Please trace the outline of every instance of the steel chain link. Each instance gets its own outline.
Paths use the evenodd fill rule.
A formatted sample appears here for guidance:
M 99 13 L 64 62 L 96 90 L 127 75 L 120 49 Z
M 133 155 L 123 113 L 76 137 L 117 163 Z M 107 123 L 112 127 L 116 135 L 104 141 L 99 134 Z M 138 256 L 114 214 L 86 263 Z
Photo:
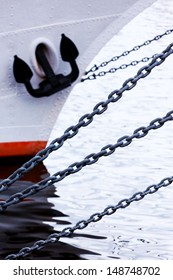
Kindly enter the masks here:
M 153 60 L 147 65 L 139 69 L 136 75 L 132 78 L 127 79 L 119 90 L 115 90 L 110 93 L 107 100 L 99 103 L 94 107 L 92 112 L 85 115 L 81 117 L 76 125 L 71 126 L 66 130 L 62 136 L 53 140 L 48 147 L 42 150 L 36 154 L 37 155 L 24 164 L 6 179 L 0 182 L 0 192 L 4 191 L 16 181 L 19 179 L 26 173 L 32 169 L 41 162 L 48 157 L 50 153 L 54 151 L 59 149 L 63 145 L 66 140 L 72 138 L 78 133 L 80 128 L 89 125 L 93 120 L 95 115 L 99 115 L 103 113 L 107 110 L 109 104 L 117 102 L 122 97 L 124 92 L 130 90 L 137 85 L 137 83 L 139 80 L 148 76 L 153 69 L 163 63 L 166 58 L 173 53 L 173 42 L 160 54 L 153 58 Z
M 146 46 L 150 45 L 152 42 L 160 40 L 163 37 L 167 35 L 170 35 L 173 31 L 173 29 L 170 29 L 163 33 L 154 37 L 154 38 L 148 40 L 141 44 L 136 46 L 129 50 L 125 51 L 121 54 L 117 56 L 115 56 L 109 60 L 107 61 L 102 62 L 100 65 L 96 65 L 96 64 L 89 69 L 89 70 L 84 73 L 84 75 L 87 75 L 92 72 L 93 73 L 102 68 L 108 65 L 109 63 L 114 62 L 121 58 L 122 57 L 124 57 L 128 55 L 132 52 L 137 51 L 143 47 Z M 148 62 L 148 60 L 150 58 L 146 58 Z M 135 61 L 134 63 L 136 63 Z M 144 59 L 145 61 L 145 58 Z M 133 65 L 133 62 L 132 63 Z M 92 77 L 91 78 L 92 80 Z
M 132 61 L 131 62 L 127 64 L 123 64 L 118 67 L 111 68 L 108 70 L 102 71 L 98 73 L 94 73 L 87 76 L 83 76 L 81 80 L 81 82 L 83 82 L 87 80 L 94 80 L 98 77 L 102 77 L 107 75 L 108 74 L 113 74 L 119 70 L 123 70 L 129 67 L 130 66 L 137 66 L 139 63 L 144 62 L 142 63 L 147 62 L 154 58 L 154 57 L 158 55 L 156 54 L 155 54 L 150 57 L 145 57 L 140 60 L 136 60 Z
M 44 189 L 45 188 L 50 186 L 62 180 L 66 177 L 70 175 L 78 172 L 84 167 L 96 163 L 100 158 L 104 156 L 108 156 L 115 152 L 117 148 L 123 148 L 131 144 L 134 139 L 139 139 L 145 137 L 149 131 L 158 129 L 163 126 L 167 122 L 173 120 L 173 110 L 168 112 L 165 117 L 152 120 L 148 126 L 142 126 L 138 128 L 130 135 L 126 135 L 118 139 L 115 144 L 110 144 L 105 146 L 97 153 L 92 153 L 86 156 L 82 161 L 73 163 L 67 168 L 63 170 L 59 171 L 53 175 L 27 188 L 23 191 L 19 193 L 16 193 L 6 200 L 7 201 L 0 202 L 0 212 L 4 211 L 10 206 L 16 204 L 20 202 L 26 198 Z
M 116 205 L 106 207 L 102 212 L 98 212 L 91 215 L 88 219 L 77 222 L 74 226 L 65 228 L 60 232 L 58 233 L 54 233 L 48 236 L 49 237 L 45 240 L 40 240 L 36 242 L 30 247 L 26 247 L 22 249 L 17 253 L 15 254 L 11 254 L 6 257 L 6 260 L 9 260 L 23 258 L 28 255 L 35 251 L 39 250 L 45 247 L 46 245 L 57 242 L 63 237 L 68 237 L 72 235 L 76 230 L 82 230 L 88 226 L 89 224 L 100 221 L 104 216 L 109 216 L 113 214 L 119 209 L 123 209 L 127 207 L 133 202 L 142 200 L 144 197 L 150 194 L 153 194 L 159 190 L 160 188 L 169 186 L 173 181 L 173 176 L 169 177 L 167 177 L 161 180 L 158 184 L 154 184 L 148 187 L 143 191 L 137 192 L 134 194 L 129 198 L 123 199 L 116 204 Z

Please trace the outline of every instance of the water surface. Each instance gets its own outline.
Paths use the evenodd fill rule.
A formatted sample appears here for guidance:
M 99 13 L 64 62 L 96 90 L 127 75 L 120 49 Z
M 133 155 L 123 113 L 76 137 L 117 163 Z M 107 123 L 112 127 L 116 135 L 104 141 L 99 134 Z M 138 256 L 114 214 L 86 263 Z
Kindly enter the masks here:
M 129 197 L 138 191 L 143 191 L 148 186 L 155 183 L 159 183 L 162 178 L 172 175 L 172 167 L 171 160 L 173 156 L 172 141 L 172 121 L 160 129 L 151 132 L 147 137 L 135 141 L 125 149 L 119 149 L 109 157 L 102 158 L 94 165 L 86 167 L 76 174 L 70 176 L 34 197 L 32 201 L 28 201 L 13 207 L 1 217 L 1 258 L 12 252 L 16 252 L 23 247 L 32 245 L 34 241 L 47 238 L 50 233 L 61 231 L 64 227 L 73 225 L 81 219 L 86 219 L 95 212 L 100 212 L 109 205 L 115 205 L 122 199 Z M 104 218 L 100 222 L 90 224 L 85 230 L 77 231 L 71 238 L 64 238 L 55 244 L 48 246 L 44 249 L 27 257 L 31 259 L 158 259 L 173 259 L 173 239 L 172 218 L 173 210 L 171 198 L 173 193 L 172 186 L 162 189 L 158 192 L 130 205 L 128 208 L 119 210 L 114 215 Z M 34 173 L 30 173 L 18 183 L 16 182 L 13 189 L 25 187 L 36 181 L 65 168 L 75 161 L 81 160 L 87 155 L 93 152 L 98 152 L 104 145 L 116 143 L 117 139 L 124 135 L 130 135 L 138 126 L 148 125 L 150 121 L 156 118 L 165 116 L 167 112 L 173 109 L 172 74 L 173 56 L 167 59 L 162 65 L 153 70 L 152 74 L 143 80 L 131 91 L 124 93 L 124 97 L 119 102 L 110 105 L 108 110 L 102 116 L 97 116 L 92 124 L 88 127 L 81 129 L 77 136 L 66 142 L 60 150 L 52 154 Z M 100 63 L 136 46 L 172 28 L 173 5 L 171 0 L 160 0 L 140 14 L 126 26 L 108 43 L 91 64 Z M 129 67 L 114 74 L 110 74 L 92 81 L 87 81 L 77 85 L 71 94 L 60 116 L 52 133 L 50 140 L 61 135 L 68 126 L 76 124 L 80 116 L 91 111 L 95 104 L 102 100 L 105 100 L 110 92 L 121 87 L 124 80 L 135 75 L 138 69 L 146 64 L 140 64 L 135 67 Z M 173 35 L 171 34 L 121 59 L 114 63 L 108 65 L 106 69 L 146 57 L 162 52 L 173 40 Z M 9 166 L 2 170 L 3 179 L 6 171 L 12 171 Z

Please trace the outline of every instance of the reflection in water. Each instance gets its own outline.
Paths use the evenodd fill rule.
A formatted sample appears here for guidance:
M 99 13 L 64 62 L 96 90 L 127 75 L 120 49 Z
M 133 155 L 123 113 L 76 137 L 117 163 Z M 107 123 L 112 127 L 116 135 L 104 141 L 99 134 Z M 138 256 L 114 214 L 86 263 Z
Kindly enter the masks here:
M 59 198 L 55 193 L 55 187 L 53 186 L 43 190 L 30 198 L 26 201 L 10 207 L 3 213 L 1 213 L 0 218 L 0 259 L 4 259 L 9 254 L 17 252 L 24 247 L 33 245 L 33 243 L 41 239 L 46 239 L 50 233 L 51 234 L 55 232 L 54 228 L 50 225 L 52 221 L 57 224 L 63 224 L 65 228 L 71 222 L 63 221 L 62 218 L 68 216 L 63 213 L 53 209 L 53 203 L 48 202 L 48 198 L 58 199 Z M 26 257 L 25 259 L 81 259 L 80 254 L 92 253 L 61 242 L 56 243 L 58 244 L 51 244 L 43 249 L 34 253 L 31 255 Z M 5 200 L 14 193 L 19 192 L 23 190 L 32 184 L 45 178 L 49 175 L 44 165 L 40 164 L 30 174 L 26 174 L 20 181 L 16 182 L 6 191 L 0 194 L 0 199 Z M 6 178 L 15 170 L 20 167 L 21 164 L 18 160 L 17 163 L 8 165 L 8 169 L 5 163 L 0 164 L 0 178 L 2 179 Z
M 144 139 L 135 142 L 126 149 L 117 152 L 78 174 L 71 176 L 61 183 L 58 193 L 60 197 L 56 196 L 54 187 L 42 191 L 36 195 L 31 200 L 9 208 L 4 214 L 0 215 L 0 224 L 1 228 L 0 239 L 0 258 L 4 258 L 8 254 L 16 252 L 26 246 L 30 246 L 39 239 L 45 239 L 48 235 L 69 225 L 71 221 L 75 222 L 93 213 L 98 212 L 108 205 L 113 205 L 122 199 L 127 198 L 138 191 L 142 191 L 148 186 L 159 182 L 163 178 L 172 174 L 172 168 L 171 161 L 173 156 L 172 141 L 172 124 L 168 123 L 160 131 L 154 131 Z M 172 194 L 172 188 L 167 188 L 131 206 L 123 211 L 118 211 L 116 215 L 103 220 L 97 225 L 93 225 L 79 234 L 75 233 L 71 239 L 65 238 L 59 242 L 46 247 L 27 258 L 34 259 L 81 259 L 85 257 L 92 259 L 173 259 L 173 239 L 172 220 L 173 210 L 171 198 Z M 57 173 L 57 161 L 59 166 L 69 166 L 74 160 L 81 160 L 88 154 L 97 151 L 108 143 L 115 143 L 114 141 L 124 135 L 129 135 L 138 127 L 149 124 L 152 119 L 163 116 L 172 109 L 173 98 L 172 91 L 172 72 L 173 56 L 170 56 L 162 65 L 154 70 L 147 78 L 142 80 L 129 94 L 125 94 L 121 101 L 108 109 L 102 117 L 95 119 L 91 126 L 81 130 L 77 136 L 58 151 L 59 156 L 54 155 L 46 161 L 51 174 Z M 173 5 L 171 0 L 158 0 L 154 5 L 147 9 L 136 17 L 115 36 L 100 53 L 91 66 L 109 59 L 127 50 L 172 28 Z M 135 67 L 129 67 L 124 71 L 120 71 L 113 75 L 107 75 L 94 81 L 78 84 L 70 95 L 58 119 L 58 123 L 52 133 L 52 140 L 67 128 L 76 122 L 84 114 L 90 112 L 97 102 L 106 99 L 107 95 L 114 90 L 120 88 L 125 80 L 134 76 L 142 65 L 140 64 Z M 151 56 L 155 53 L 161 53 L 172 41 L 171 34 L 127 56 L 121 57 L 121 61 L 116 63 L 114 67 L 130 63 L 145 57 Z M 9 195 L 27 187 L 33 183 L 39 181 L 48 175 L 44 166 L 40 165 L 39 167 L 23 178 L 7 191 L 0 195 L 0 199 L 6 199 Z M 0 165 L 0 180 L 9 176 L 20 164 L 17 159 L 17 164 Z M 76 248 L 81 246 L 91 250 Z

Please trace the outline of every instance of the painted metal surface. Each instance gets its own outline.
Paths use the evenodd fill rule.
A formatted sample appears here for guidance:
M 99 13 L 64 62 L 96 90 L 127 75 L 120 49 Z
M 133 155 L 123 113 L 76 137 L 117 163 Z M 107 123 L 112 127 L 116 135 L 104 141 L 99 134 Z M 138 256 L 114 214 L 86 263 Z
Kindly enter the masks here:
M 30 96 L 23 85 L 16 83 L 13 74 L 13 59 L 14 55 L 18 55 L 30 65 L 34 72 L 34 76 L 31 81 L 35 86 L 42 81 L 42 74 L 39 73 L 39 66 L 35 60 L 35 48 L 38 42 L 46 42 L 50 50 L 50 61 L 52 61 L 55 71 L 65 74 L 69 71 L 69 66 L 61 60 L 59 53 L 59 46 L 62 32 L 73 40 L 79 50 L 80 55 L 78 61 L 81 75 L 91 60 L 110 38 L 114 35 L 127 23 L 144 9 L 156 1 L 153 0 L 108 0 L 105 6 L 105 1 L 95 0 L 90 0 L 86 1 L 78 0 L 73 1 L 67 0 L 52 0 L 48 1 L 44 0 L 30 1 L 9 1 L 2 1 L 0 23 L 0 51 L 1 55 L 0 72 L 0 84 L 1 88 L 0 93 L 0 155 L 11 155 L 5 147 L 13 143 L 47 141 L 54 124 L 69 94 L 71 87 L 49 97 L 45 97 L 40 99 L 36 99 Z M 33 154 L 33 150 L 25 153 Z M 26 151 L 22 151 L 23 155 Z M 8 142 L 8 145 L 3 144 Z

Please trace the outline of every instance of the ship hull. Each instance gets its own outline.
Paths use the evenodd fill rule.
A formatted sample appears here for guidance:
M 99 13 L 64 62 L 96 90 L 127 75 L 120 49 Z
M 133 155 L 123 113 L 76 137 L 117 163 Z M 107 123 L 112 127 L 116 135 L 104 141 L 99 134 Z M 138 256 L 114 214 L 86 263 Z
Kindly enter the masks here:
M 79 51 L 79 56 L 77 62 L 81 76 L 87 66 L 97 53 L 111 37 L 115 35 L 122 27 L 145 8 L 152 4 L 155 0 L 142 1 L 144 0 L 109 0 L 105 6 L 105 1 L 90 0 L 86 1 L 74 0 L 75 1 L 65 0 L 58 1 L 52 0 L 48 1 L 44 0 L 34 1 L 29 0 L 26 2 L 17 1 L 14 6 L 12 1 L 3 2 L 3 6 L 1 10 L 3 14 L 0 18 L 0 50 L 2 58 L 0 63 L 1 73 L 0 83 L 1 87 L 0 94 L 0 157 L 23 156 L 32 156 L 45 147 L 56 120 L 57 119 L 70 92 L 75 83 L 63 90 L 57 92 L 52 95 L 39 98 L 35 98 L 28 93 L 24 85 L 16 82 L 13 72 L 13 59 L 16 54 L 29 64 L 33 72 L 32 83 L 34 88 L 39 87 L 39 83 L 46 79 L 42 70 L 36 59 L 35 53 L 37 45 L 41 43 L 45 44 L 50 52 L 49 55 L 49 61 L 55 73 L 61 73 L 66 76 L 70 70 L 69 64 L 62 60 L 59 49 L 62 33 L 68 36 L 75 44 Z M 76 82 L 80 81 L 80 77 Z

